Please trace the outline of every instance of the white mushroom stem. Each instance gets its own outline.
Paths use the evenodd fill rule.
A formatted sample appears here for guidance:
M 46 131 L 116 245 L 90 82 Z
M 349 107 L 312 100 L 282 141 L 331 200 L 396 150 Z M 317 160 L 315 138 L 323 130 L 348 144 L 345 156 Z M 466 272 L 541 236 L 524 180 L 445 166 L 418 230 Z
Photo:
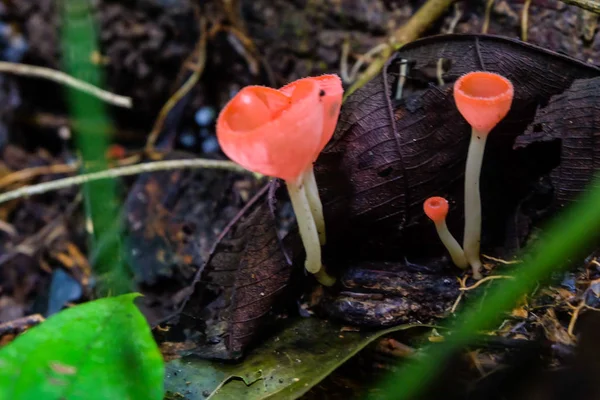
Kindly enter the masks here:
M 316 280 L 322 284 L 324 286 L 328 286 L 326 287 L 332 286 L 335 282 L 335 278 L 328 275 L 324 268 L 322 268 L 315 274 L 314 275 Z
M 443 221 L 435 222 L 435 226 L 439 237 L 441 241 L 448 251 L 454 264 L 458 267 L 462 269 L 466 269 L 469 265 L 466 259 L 465 254 L 462 249 L 460 245 L 450 232 L 448 228 L 445 220 L 441 220 Z
M 306 252 L 305 268 L 308 272 L 315 274 L 315 278 L 324 285 L 329 286 L 333 284 L 334 279 L 328 276 L 322 267 L 321 258 L 321 248 L 315 222 L 311 210 L 302 176 L 296 182 L 288 181 L 286 183 L 298 225 L 300 234 Z
M 489 132 L 480 132 L 473 129 L 470 143 L 468 151 L 465 175 L 465 197 L 464 201 L 465 209 L 465 222 L 463 246 L 466 258 L 472 269 L 474 279 L 481 279 L 481 272 L 482 264 L 480 258 L 481 224 L 481 218 L 480 177 L 482 163 L 487 137 Z
M 303 179 L 306 190 L 308 201 L 310 205 L 311 212 L 313 216 L 321 245 L 325 245 L 326 241 L 326 236 L 325 225 L 322 202 L 319 195 L 318 188 L 314 172 L 313 164 L 305 171 Z

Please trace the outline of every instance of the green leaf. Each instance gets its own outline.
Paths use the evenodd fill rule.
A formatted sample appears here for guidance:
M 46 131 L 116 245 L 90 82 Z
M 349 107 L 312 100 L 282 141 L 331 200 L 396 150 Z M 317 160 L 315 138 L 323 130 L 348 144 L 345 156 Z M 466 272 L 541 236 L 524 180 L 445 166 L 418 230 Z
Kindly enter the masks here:
M 122 296 L 97 300 L 62 311 L 36 327 L 32 328 L 0 351 L 0 398 L 25 400 L 80 399 L 92 400 L 121 399 L 163 399 L 164 363 L 146 321 L 132 301 L 139 294 L 129 294 Z
M 172 398 L 200 399 L 208 397 L 212 400 L 294 399 L 301 396 L 372 341 L 387 333 L 425 325 L 404 325 L 376 332 L 347 332 L 341 331 L 342 326 L 315 318 L 302 318 L 292 322 L 282 331 L 257 348 L 250 352 L 243 362 L 235 364 L 204 360 L 191 357 L 170 361 L 166 368 L 166 391 L 176 395 Z

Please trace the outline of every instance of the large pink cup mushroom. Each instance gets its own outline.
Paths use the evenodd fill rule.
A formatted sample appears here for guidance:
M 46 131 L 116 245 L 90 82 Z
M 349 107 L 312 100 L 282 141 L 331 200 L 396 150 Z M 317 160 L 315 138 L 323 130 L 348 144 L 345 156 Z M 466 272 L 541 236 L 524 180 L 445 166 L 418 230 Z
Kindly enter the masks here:
M 454 84 L 454 97 L 456 105 L 459 111 L 472 127 L 472 134 L 467 159 L 465 175 L 465 225 L 463 245 L 465 256 L 472 268 L 474 279 L 481 279 L 480 243 L 481 237 L 481 203 L 479 185 L 481 166 L 488 134 L 507 114 L 511 106 L 514 94 L 514 89 L 512 83 L 504 77 L 494 73 L 478 71 L 461 76 Z
M 295 212 L 301 238 L 306 252 L 305 269 L 324 285 L 329 286 L 334 285 L 335 279 L 327 274 L 321 262 L 321 243 L 324 239 L 325 230 L 322 208 L 313 174 L 313 163 L 333 133 L 341 104 L 341 81 L 335 75 L 326 75 L 321 77 L 305 78 L 291 83 L 280 90 L 259 86 L 249 86 L 242 89 L 222 110 L 217 121 L 217 137 L 222 149 L 231 159 L 249 170 L 284 180 Z
M 324 122 L 319 145 L 315 153 L 313 163 L 332 137 L 336 127 L 341 108 L 343 92 L 342 82 L 339 76 L 332 74 L 320 75 L 322 76 L 304 78 L 293 82 L 279 89 L 283 93 L 288 94 L 292 91 L 294 87 L 305 80 L 310 80 L 318 83 L 321 90 L 322 101 L 324 114 Z M 313 164 L 304 173 L 304 183 L 306 187 L 306 193 L 311 209 L 317 229 L 321 245 L 326 244 L 326 238 L 325 223 L 322 203 L 319 195 L 318 188 L 314 172 Z

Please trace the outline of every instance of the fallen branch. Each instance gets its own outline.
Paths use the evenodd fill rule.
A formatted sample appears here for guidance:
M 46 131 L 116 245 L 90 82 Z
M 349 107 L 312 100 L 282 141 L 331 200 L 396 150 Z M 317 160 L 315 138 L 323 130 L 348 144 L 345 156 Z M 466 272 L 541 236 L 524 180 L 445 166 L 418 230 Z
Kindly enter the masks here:
M 585 10 L 590 11 L 597 14 L 600 14 L 600 2 L 595 0 L 560 0 L 564 3 L 569 5 L 573 5 L 581 8 Z
M 88 182 L 133 175 L 150 172 L 189 168 L 190 169 L 207 168 L 228 170 L 236 172 L 252 173 L 235 163 L 228 161 L 200 159 L 184 159 L 182 160 L 173 160 L 150 162 L 128 166 L 115 168 L 97 172 L 60 179 L 30 186 L 23 187 L 15 190 L 0 194 L 0 204 L 15 199 L 44 193 L 65 188 L 76 185 L 80 185 Z
M 125 108 L 132 108 L 132 99 L 129 97 L 122 96 L 111 93 L 88 83 L 77 79 L 63 72 L 47 68 L 23 64 L 0 61 L 0 72 L 8 73 L 25 76 L 47 79 L 73 88 L 89 94 L 98 98 L 108 103 Z

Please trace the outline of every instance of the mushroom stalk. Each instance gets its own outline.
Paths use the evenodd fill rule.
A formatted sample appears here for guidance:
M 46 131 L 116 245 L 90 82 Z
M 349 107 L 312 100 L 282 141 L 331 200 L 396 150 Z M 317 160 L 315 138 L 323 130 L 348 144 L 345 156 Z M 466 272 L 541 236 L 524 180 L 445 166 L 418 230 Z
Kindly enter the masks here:
M 285 180 L 306 252 L 305 268 L 324 285 L 332 285 L 335 280 L 326 274 L 321 263 L 321 242 L 326 241 L 322 207 L 317 188 L 312 165 L 333 134 L 340 111 L 343 89 L 340 78 L 335 75 L 323 75 L 319 77 L 305 78 L 292 82 L 278 90 L 261 86 L 249 86 L 242 89 L 225 105 L 217 120 L 217 138 L 224 153 L 235 162 L 252 171 Z
M 312 164 L 305 172 L 303 178 L 306 192 L 311 211 L 316 227 L 321 245 L 325 245 L 326 239 L 325 223 L 322 203 L 319 195 L 318 188 L 314 172 L 314 168 Z
M 315 222 L 312 214 L 310 205 L 303 180 L 299 179 L 298 181 L 286 181 L 288 191 L 295 214 L 301 238 L 306 252 L 305 269 L 310 273 L 315 274 L 315 278 L 322 284 L 326 286 L 330 286 L 334 283 L 335 279 L 328 276 L 322 267 L 321 258 L 321 248 L 318 234 Z
M 450 232 L 448 228 L 445 220 L 441 220 L 443 221 L 435 222 L 435 226 L 439 237 L 441 241 L 448 251 L 454 264 L 458 267 L 462 269 L 466 269 L 469 265 L 466 258 L 462 248 L 458 242 Z
M 464 201 L 465 211 L 465 221 L 463 245 L 465 256 L 472 269 L 474 279 L 481 279 L 480 273 L 482 266 L 480 259 L 481 223 L 481 216 L 480 179 L 480 175 L 488 132 L 480 132 L 473 128 L 468 152 L 465 175 Z
M 454 99 L 459 112 L 471 126 L 472 130 L 465 172 L 465 197 L 464 201 L 465 209 L 465 226 L 463 244 L 465 256 L 472 268 L 474 279 L 481 279 L 480 271 L 482 266 L 479 255 L 481 236 L 481 203 L 479 186 L 481 166 L 488 134 L 507 114 L 511 107 L 514 95 L 514 88 L 510 80 L 498 74 L 482 71 L 475 71 L 462 76 L 454 84 Z
M 459 268 L 464 269 L 468 267 L 468 264 L 463 251 L 459 244 L 449 231 L 446 223 L 446 219 L 449 209 L 448 201 L 444 197 L 435 196 L 429 198 L 424 202 L 423 207 L 425 214 L 434 222 L 439 238 L 448 251 L 454 264 Z

